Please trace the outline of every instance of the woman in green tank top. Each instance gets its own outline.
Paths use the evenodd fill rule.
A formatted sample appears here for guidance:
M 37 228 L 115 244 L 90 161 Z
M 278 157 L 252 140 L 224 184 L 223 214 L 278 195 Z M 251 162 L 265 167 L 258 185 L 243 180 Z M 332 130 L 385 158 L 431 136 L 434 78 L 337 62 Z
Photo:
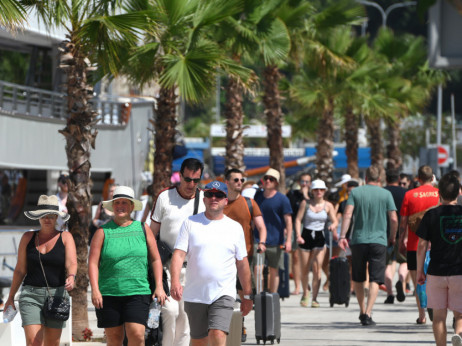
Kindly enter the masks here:
M 162 280 L 162 265 L 155 238 L 149 227 L 131 219 L 131 212 L 143 209 L 141 202 L 135 199 L 133 190 L 129 187 L 119 186 L 115 189 L 113 199 L 103 202 L 103 206 L 114 213 L 113 220 L 103 226 L 96 231 L 91 243 L 89 261 L 89 275 L 92 292 L 92 302 L 95 307 L 98 321 L 98 327 L 105 329 L 108 344 L 122 344 L 125 329 L 129 343 L 144 344 L 144 334 L 151 300 L 155 298 L 163 305 L 167 297 L 163 289 Z M 149 264 L 153 269 L 156 287 L 152 298 L 148 277 Z

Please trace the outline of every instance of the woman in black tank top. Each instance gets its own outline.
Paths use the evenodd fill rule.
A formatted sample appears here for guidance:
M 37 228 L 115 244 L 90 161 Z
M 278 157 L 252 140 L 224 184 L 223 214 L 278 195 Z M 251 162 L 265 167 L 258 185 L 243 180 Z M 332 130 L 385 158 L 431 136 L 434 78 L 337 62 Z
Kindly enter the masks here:
M 69 214 L 59 211 L 59 203 L 56 196 L 49 196 L 41 195 L 36 210 L 24 212 L 27 217 L 40 222 L 40 230 L 27 232 L 22 236 L 19 246 L 17 263 L 14 271 L 12 283 L 8 299 L 5 304 L 5 310 L 11 307 L 15 309 L 14 298 L 22 282 L 23 285 L 19 299 L 19 308 L 25 333 L 27 344 L 32 344 L 34 340 L 46 345 L 59 344 L 62 329 L 66 323 L 62 321 L 53 320 L 44 317 L 41 311 L 48 293 L 47 286 L 50 290 L 50 294 L 56 297 L 61 296 L 67 296 L 69 291 L 74 288 L 77 268 L 76 248 L 72 235 L 68 232 L 60 232 L 56 230 L 57 217 L 61 217 L 65 223 L 69 218 Z

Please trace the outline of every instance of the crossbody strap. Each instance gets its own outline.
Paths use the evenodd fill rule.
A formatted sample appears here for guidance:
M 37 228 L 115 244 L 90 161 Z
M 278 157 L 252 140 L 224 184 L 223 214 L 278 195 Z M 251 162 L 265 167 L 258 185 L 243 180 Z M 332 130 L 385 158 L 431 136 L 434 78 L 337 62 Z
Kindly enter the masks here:
M 37 248 L 39 260 L 41 266 L 42 272 L 44 276 L 47 287 L 48 295 L 51 296 L 50 290 L 49 287 L 46 276 L 43 265 L 41 259 L 41 254 L 39 250 L 39 245 L 40 247 L 38 232 L 38 230 L 35 235 L 36 237 Z
M 198 212 L 199 203 L 200 195 L 200 190 L 198 189 L 196 189 L 194 205 L 194 208 L 193 215 L 196 215 Z

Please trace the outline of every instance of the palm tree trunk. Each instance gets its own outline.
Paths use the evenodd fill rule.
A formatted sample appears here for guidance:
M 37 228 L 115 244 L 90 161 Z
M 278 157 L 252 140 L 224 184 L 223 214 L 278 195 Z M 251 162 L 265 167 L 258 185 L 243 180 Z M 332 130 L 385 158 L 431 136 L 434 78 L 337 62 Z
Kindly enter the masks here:
M 401 141 L 400 130 L 400 118 L 399 116 L 394 120 L 388 119 L 387 122 L 389 142 L 387 146 L 387 169 L 393 169 L 400 170 L 402 165 L 402 153 L 399 146 Z
M 173 156 L 174 140 L 177 122 L 176 109 L 177 105 L 176 101 L 175 88 L 169 88 L 161 87 L 157 101 L 157 109 L 155 109 L 155 119 L 154 123 L 155 133 L 155 146 L 154 163 L 153 186 L 153 198 L 156 198 L 162 189 L 171 185 L 172 165 Z
M 350 174 L 352 178 L 359 179 L 358 156 L 358 119 L 354 113 L 352 108 L 350 105 L 346 110 L 344 117 L 345 117 L 345 133 L 344 133 L 346 145 L 347 166 L 347 170 L 348 174 Z
M 95 141 L 97 133 L 93 128 L 97 114 L 92 108 L 89 102 L 93 94 L 93 89 L 87 84 L 87 70 L 90 66 L 88 59 L 79 50 L 79 45 L 72 43 L 76 41 L 72 35 L 69 41 L 64 41 L 61 46 L 62 51 L 60 67 L 66 71 L 67 77 L 67 110 L 69 115 L 66 127 L 59 132 L 64 135 L 66 142 L 65 147 L 70 175 L 68 183 L 69 191 L 67 202 L 67 208 L 71 217 L 68 223 L 69 230 L 73 236 L 76 246 L 78 264 L 75 288 L 69 293 L 72 297 L 72 332 L 74 340 L 83 340 L 82 332 L 88 327 L 87 294 L 89 282 L 88 277 L 88 231 L 91 220 L 91 209 L 92 197 L 91 193 L 92 183 L 90 176 L 91 165 L 90 161 L 91 149 L 95 149 Z
M 333 181 L 333 160 L 334 140 L 333 142 L 334 134 L 334 118 L 333 111 L 334 107 L 332 99 L 329 99 L 327 104 L 325 105 L 321 120 L 319 123 L 317 144 L 316 147 L 316 172 L 317 178 L 322 180 L 329 186 L 331 186 Z
M 237 168 L 244 172 L 245 171 L 244 158 L 243 126 L 243 120 L 244 116 L 242 102 L 242 96 L 243 90 L 241 84 L 236 78 L 230 77 L 226 90 L 226 102 L 225 106 L 226 128 L 226 145 L 225 170 L 232 168 Z
M 263 82 L 264 86 L 264 94 L 263 101 L 265 108 L 265 112 L 267 120 L 267 132 L 268 134 L 267 143 L 270 153 L 270 166 L 280 172 L 279 190 L 285 194 L 285 175 L 284 158 L 282 134 L 282 128 L 283 116 L 280 101 L 279 82 L 280 76 L 279 71 L 277 66 L 273 65 L 271 66 L 266 66 L 264 70 L 264 78 Z
M 383 168 L 383 160 L 382 139 L 382 135 L 380 129 L 380 118 L 366 118 L 366 123 L 368 131 L 371 150 L 371 164 L 376 164 Z

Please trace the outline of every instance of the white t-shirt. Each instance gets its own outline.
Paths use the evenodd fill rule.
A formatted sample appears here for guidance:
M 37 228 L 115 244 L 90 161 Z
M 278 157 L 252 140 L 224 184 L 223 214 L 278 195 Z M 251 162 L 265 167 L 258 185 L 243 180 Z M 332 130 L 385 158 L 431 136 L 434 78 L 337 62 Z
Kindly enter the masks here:
M 180 233 L 174 248 L 185 251 L 188 264 L 186 271 L 186 283 L 183 294 L 184 301 L 206 304 L 210 304 L 222 296 L 226 295 L 236 298 L 236 260 L 242 260 L 247 254 L 242 226 L 237 222 L 226 216 L 219 220 L 208 220 L 204 212 L 187 218 L 181 227 Z
M 172 187 L 161 192 L 158 197 L 155 203 L 154 211 L 151 217 L 152 221 L 156 222 L 161 224 L 160 229 L 160 239 L 165 242 L 173 249 L 181 226 L 184 220 L 193 214 L 194 210 L 194 198 L 188 199 L 183 198 L 178 192 L 177 187 Z M 199 197 L 198 213 L 205 211 L 205 207 L 203 201 L 203 193 L 201 190 Z

